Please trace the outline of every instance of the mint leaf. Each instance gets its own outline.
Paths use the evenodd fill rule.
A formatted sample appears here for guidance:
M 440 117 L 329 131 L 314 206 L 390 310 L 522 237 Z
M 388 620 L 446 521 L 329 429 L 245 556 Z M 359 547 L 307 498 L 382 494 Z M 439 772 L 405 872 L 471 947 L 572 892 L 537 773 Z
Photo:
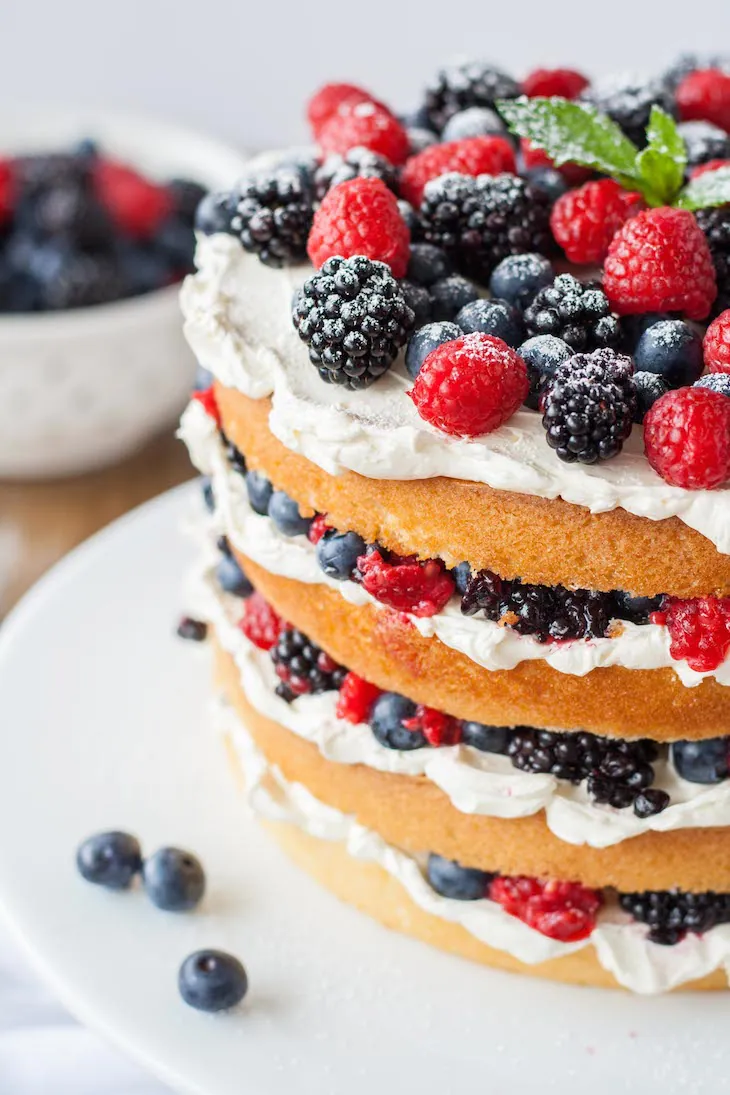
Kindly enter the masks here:
M 687 186 L 681 192 L 675 204 L 682 209 L 695 210 L 730 203 L 730 166 L 725 166 L 705 173 L 689 182 Z
M 647 147 L 639 153 L 636 161 L 639 175 L 644 185 L 644 193 L 650 203 L 656 205 L 671 204 L 683 184 L 687 158 L 686 147 L 673 118 L 659 107 L 653 105 L 646 133 L 647 137 Z
M 637 168 L 638 150 L 622 131 L 607 115 L 599 113 L 593 106 L 558 98 L 520 98 L 513 100 L 501 100 L 496 103 L 497 109 L 513 133 L 528 139 L 547 153 L 557 166 L 570 162 L 579 164 L 611 176 L 623 185 L 644 190 L 644 185 Z

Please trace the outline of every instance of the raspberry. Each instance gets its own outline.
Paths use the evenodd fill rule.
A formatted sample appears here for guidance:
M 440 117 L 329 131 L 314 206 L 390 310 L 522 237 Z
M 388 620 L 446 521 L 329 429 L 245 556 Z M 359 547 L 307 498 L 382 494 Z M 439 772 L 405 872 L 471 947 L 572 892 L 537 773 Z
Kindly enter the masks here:
M 714 671 L 725 659 L 730 649 L 730 598 L 707 597 L 690 600 L 667 598 L 663 612 L 670 637 L 670 655 L 676 660 L 685 660 L 690 668 L 698 672 Z
M 318 270 L 329 257 L 338 256 L 348 258 L 358 255 L 389 264 L 396 279 L 405 276 L 410 254 L 410 232 L 400 213 L 396 197 L 383 181 L 377 178 L 357 178 L 338 184 L 327 193 L 315 215 L 307 246 L 308 255 Z
M 696 120 L 708 121 L 726 131 L 730 131 L 730 75 L 718 69 L 705 69 L 695 71 L 686 76 L 679 85 L 676 92 L 676 99 L 680 116 L 683 121 Z
M 0 225 L 4 224 L 11 216 L 13 209 L 14 187 L 14 172 L 11 160 L 0 159 Z
M 704 336 L 703 347 L 704 360 L 707 370 L 711 373 L 730 373 L 730 308 L 720 314 L 708 328 Z
M 674 208 L 662 207 L 643 211 L 625 223 L 611 241 L 605 263 L 603 287 L 612 305 L 620 315 L 655 311 L 682 312 L 688 319 L 700 320 L 707 317 L 717 293 L 715 273 L 708 243 L 692 213 Z
M 541 149 L 535 146 L 527 138 L 521 138 L 520 147 L 524 168 L 528 171 L 538 168 L 554 168 L 554 164 L 551 158 Z M 590 169 L 578 164 L 568 162 L 555 169 L 569 183 L 574 186 L 581 185 L 590 179 L 594 173 Z
M 403 725 L 408 731 L 421 733 L 432 747 L 455 745 L 462 741 L 462 725 L 460 721 L 437 710 L 421 705 L 417 705 L 415 716 L 403 720 Z
M 99 158 L 94 163 L 94 185 L 99 198 L 111 215 L 115 223 L 125 232 L 135 237 L 149 238 L 172 209 L 172 200 L 168 190 L 149 181 L 132 169 L 118 162 Z
M 313 133 L 316 138 L 323 127 L 342 107 L 346 108 L 364 102 L 375 102 L 372 96 L 366 91 L 358 86 L 345 83 L 331 83 L 323 86 L 312 96 L 307 105 L 307 118 Z
M 544 882 L 522 876 L 512 877 L 497 876 L 490 885 L 488 897 L 500 904 L 507 912 L 547 937 L 567 942 L 588 938 L 595 927 L 597 913 L 603 902 L 601 893 L 576 883 L 553 881 Z
M 322 514 L 317 514 L 313 519 L 308 530 L 307 537 L 311 543 L 316 545 L 322 538 L 331 526 L 326 523 L 326 515 Z
M 364 589 L 382 603 L 399 611 L 409 612 L 418 617 L 429 617 L 434 615 L 446 605 L 455 589 L 454 581 L 440 560 L 431 559 L 421 562 L 411 558 L 400 559 L 396 556 L 386 560 L 378 549 L 368 554 L 359 557 L 357 563 L 360 580 Z
M 479 136 L 430 146 L 406 162 L 401 175 L 401 194 L 417 209 L 422 201 L 425 184 L 430 180 L 450 172 L 471 176 L 499 174 L 503 172 L 516 173 L 516 162 L 512 146 L 505 138 L 497 136 Z
M 695 179 L 709 172 L 712 172 L 722 168 L 730 167 L 730 160 L 724 159 L 713 159 L 709 161 L 698 165 L 690 171 L 690 178 Z
M 573 69 L 558 69 L 537 69 L 527 75 L 522 81 L 522 92 L 529 97 L 559 97 L 569 99 L 575 99 L 589 84 L 588 78 Z
M 592 264 L 601 263 L 605 257 L 611 240 L 622 225 L 645 206 L 639 193 L 626 191 L 617 183 L 609 179 L 587 183 L 578 189 L 569 191 L 557 200 L 552 210 L 550 224 L 555 239 L 563 249 L 569 261 L 581 264 Z
M 344 153 L 355 147 L 364 147 L 383 156 L 397 167 L 407 159 L 410 149 L 409 139 L 403 126 L 384 106 L 370 101 L 357 103 L 345 103 L 324 124 L 317 136 L 319 146 L 326 153 Z
M 709 489 L 720 486 L 730 475 L 730 399 L 705 387 L 690 387 L 669 392 L 660 398 L 649 411 L 644 421 L 644 437 L 645 451 L 650 464 L 663 479 L 672 485 L 688 489 Z
M 191 398 L 200 403 L 207 415 L 215 421 L 217 427 L 220 429 L 221 425 L 221 419 L 214 388 L 212 385 L 204 390 L 197 390 L 193 392 Z
M 255 646 L 265 651 L 271 650 L 277 642 L 280 632 L 287 626 L 260 593 L 255 592 L 245 601 L 243 616 L 238 625 L 244 634 Z
M 353 672 L 348 672 L 341 685 L 336 710 L 337 717 L 355 724 L 367 722 L 371 707 L 381 694 L 381 690 L 376 686 L 364 680 Z
M 500 339 L 480 333 L 473 333 L 442 344 L 428 354 L 409 394 L 422 418 L 447 433 L 459 436 L 474 437 L 495 430 L 511 417 L 528 396 L 529 384 L 525 363 L 513 349 Z

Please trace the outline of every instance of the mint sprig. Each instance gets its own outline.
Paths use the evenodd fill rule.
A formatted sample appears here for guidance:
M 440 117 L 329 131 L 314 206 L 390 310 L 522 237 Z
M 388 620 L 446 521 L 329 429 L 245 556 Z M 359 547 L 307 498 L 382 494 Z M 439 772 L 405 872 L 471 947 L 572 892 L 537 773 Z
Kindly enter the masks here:
M 627 138 L 618 125 L 591 105 L 559 98 L 522 98 L 497 101 L 497 108 L 511 131 L 544 151 L 558 167 L 566 163 L 575 163 L 609 176 L 628 189 L 640 192 L 649 206 L 673 205 L 690 210 L 730 203 L 730 168 L 723 168 L 703 175 L 683 186 L 688 151 L 673 118 L 657 106 L 653 106 L 646 132 L 647 144 L 641 151 Z

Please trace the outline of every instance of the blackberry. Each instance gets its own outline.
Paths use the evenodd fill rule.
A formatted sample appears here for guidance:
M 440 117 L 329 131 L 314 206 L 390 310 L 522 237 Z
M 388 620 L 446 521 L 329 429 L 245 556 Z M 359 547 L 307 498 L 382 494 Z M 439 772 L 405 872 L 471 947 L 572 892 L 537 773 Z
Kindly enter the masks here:
M 356 146 L 342 155 L 336 153 L 329 156 L 317 170 L 314 176 L 314 186 L 316 199 L 321 201 L 329 190 L 340 183 L 360 177 L 379 178 L 397 195 L 398 189 L 398 171 L 386 158 L 366 148 Z
M 461 607 L 462 614 L 470 616 L 482 611 L 486 618 L 510 627 L 521 634 L 534 636 L 540 642 L 574 639 L 605 637 L 615 614 L 614 594 L 581 589 L 573 590 L 560 586 L 548 586 L 523 583 L 518 580 L 506 580 L 486 569 L 471 575 L 462 598 Z
M 639 625 L 649 624 L 651 614 L 660 610 L 664 601 L 664 595 L 661 594 L 653 597 L 637 595 L 633 595 L 629 592 L 616 590 L 614 594 L 617 618 Z
M 678 129 L 686 147 L 688 168 L 692 168 L 716 159 L 727 159 L 730 155 L 730 136 L 723 130 L 711 123 L 697 120 L 680 123 Z
M 347 673 L 345 669 L 337 663 L 300 631 L 289 627 L 280 632 L 278 639 L 271 651 L 271 656 L 277 675 L 280 679 L 275 692 L 289 704 L 298 696 L 305 694 L 316 694 L 339 689 Z
M 725 206 L 697 210 L 695 217 L 708 242 L 714 265 L 717 283 L 718 293 L 713 306 L 713 315 L 717 315 L 730 307 L 730 207 Z
M 364 389 L 385 373 L 408 338 L 415 321 L 414 313 L 406 303 L 403 292 L 386 264 L 359 255 L 347 259 L 337 256 L 327 260 L 319 272 L 308 278 L 294 302 L 292 319 L 301 339 L 308 344 L 310 361 L 316 366 L 322 379 L 352 389 Z
M 176 633 L 180 638 L 191 641 L 198 642 L 202 642 L 206 640 L 208 627 L 205 622 L 184 615 L 179 622 Z
M 443 67 L 426 89 L 424 106 L 426 118 L 430 127 L 440 133 L 452 116 L 470 107 L 486 107 L 492 109 L 497 100 L 515 98 L 520 95 L 520 86 L 513 78 L 483 61 L 474 60 Z
M 668 891 L 649 891 L 618 894 L 620 906 L 636 920 L 647 925 L 649 929 L 648 938 L 653 942 L 664 945 L 673 945 L 681 941 L 687 933 L 701 934 L 716 926 L 730 921 L 730 894 L 710 892 L 692 893 L 672 890 Z
M 630 75 L 618 75 L 592 85 L 581 94 L 581 100 L 594 106 L 600 112 L 608 115 L 638 147 L 643 148 L 646 143 L 646 129 L 653 104 L 657 105 L 670 115 L 676 114 L 674 97 L 670 89 L 661 80 L 648 80 Z
M 307 240 L 313 217 L 313 200 L 311 191 L 302 172 L 291 166 L 281 166 L 270 173 L 256 175 L 244 181 L 231 221 L 231 232 L 239 237 L 245 251 L 257 254 L 262 262 L 269 266 L 278 267 L 305 259 Z
M 551 284 L 539 290 L 524 313 L 524 321 L 528 336 L 550 334 L 560 338 L 576 351 L 588 351 L 602 347 L 618 347 L 622 340 L 622 330 L 618 316 L 612 313 L 608 299 L 597 282 L 582 282 L 570 274 L 564 273 L 555 277 Z
M 549 226 L 550 203 L 544 192 L 534 188 L 523 179 L 508 173 L 495 176 L 483 175 L 475 177 L 449 173 L 427 182 L 420 212 L 424 239 L 446 251 L 463 273 L 485 283 L 498 263 L 507 256 L 528 253 L 544 253 L 554 248 Z
M 541 400 L 547 443 L 562 461 L 592 464 L 617 456 L 630 433 L 636 411 L 636 395 L 632 381 L 633 366 L 630 359 L 607 348 L 588 354 L 576 354 L 558 367 Z

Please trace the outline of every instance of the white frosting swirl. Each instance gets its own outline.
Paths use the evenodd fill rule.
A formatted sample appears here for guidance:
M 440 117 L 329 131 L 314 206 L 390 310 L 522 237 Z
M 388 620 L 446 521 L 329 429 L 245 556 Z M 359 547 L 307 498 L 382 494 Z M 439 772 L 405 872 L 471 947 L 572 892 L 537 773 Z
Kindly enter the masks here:
M 675 516 L 708 538 L 722 553 L 730 553 L 730 490 L 692 491 L 670 486 L 653 471 L 643 453 L 641 431 L 636 429 L 618 458 L 596 467 L 562 463 L 546 444 L 539 414 L 524 409 L 499 430 L 472 441 L 448 436 L 423 422 L 405 393 L 411 384 L 401 361 L 365 392 L 351 392 L 321 382 L 290 320 L 292 294 L 312 269 L 304 266 L 273 270 L 244 252 L 236 238 L 220 235 L 199 239 L 196 260 L 200 271 L 185 282 L 182 293 L 186 336 L 202 364 L 226 384 L 254 398 L 273 397 L 270 427 L 282 443 L 334 475 L 348 469 L 370 478 L 422 479 L 443 476 L 484 483 L 494 488 L 551 499 L 560 498 L 598 513 L 620 508 L 655 521 Z

